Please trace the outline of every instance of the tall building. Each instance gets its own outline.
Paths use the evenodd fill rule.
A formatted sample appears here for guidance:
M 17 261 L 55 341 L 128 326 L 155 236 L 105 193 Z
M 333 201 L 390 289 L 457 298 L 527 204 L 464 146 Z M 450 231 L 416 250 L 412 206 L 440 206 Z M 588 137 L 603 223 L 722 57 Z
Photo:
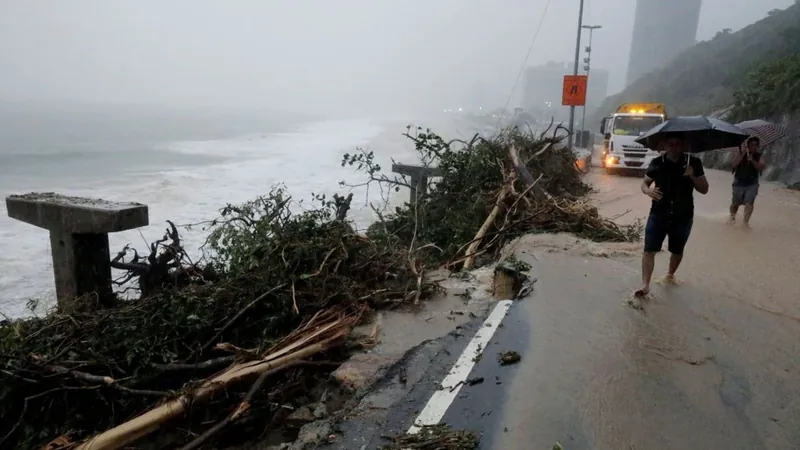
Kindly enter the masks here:
M 558 120 L 566 120 L 569 116 L 569 107 L 562 106 L 563 76 L 573 74 L 573 64 L 551 62 L 544 65 L 527 68 L 524 75 L 523 86 L 523 95 L 521 106 L 538 118 L 545 120 L 554 117 Z M 608 70 L 592 68 L 588 79 L 586 106 L 589 115 L 600 105 L 607 95 L 609 75 Z
M 634 27 L 627 74 L 627 84 L 629 85 L 643 76 L 661 68 L 691 46 L 695 45 L 702 0 L 637 0 Z

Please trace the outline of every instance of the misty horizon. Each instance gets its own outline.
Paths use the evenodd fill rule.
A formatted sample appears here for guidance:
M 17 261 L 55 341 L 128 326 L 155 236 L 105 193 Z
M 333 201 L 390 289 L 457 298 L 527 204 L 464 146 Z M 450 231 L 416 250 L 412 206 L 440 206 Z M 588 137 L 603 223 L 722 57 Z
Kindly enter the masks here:
M 437 111 L 471 101 L 470 97 L 479 90 L 488 107 L 502 106 L 508 98 L 547 1 L 543 0 L 505 0 L 497 3 L 484 0 L 441 0 L 425 3 L 413 0 L 400 4 L 362 0 L 344 0 L 335 4 L 321 0 L 297 2 L 244 0 L 227 2 L 78 1 L 58 3 L 9 0 L 0 4 L 0 101 L 53 103 L 167 105 L 183 108 L 221 108 L 334 115 Z M 609 71 L 609 95 L 624 88 L 636 0 L 587 0 L 583 23 L 604 25 L 594 35 L 592 67 Z M 534 66 L 553 61 L 570 63 L 574 56 L 578 1 L 551 2 L 527 65 Z M 769 0 L 756 4 L 746 1 L 704 0 L 697 40 L 708 40 L 723 28 L 737 30 L 764 17 L 770 9 L 790 7 L 794 0 Z M 521 94 L 520 82 L 509 105 L 515 106 Z

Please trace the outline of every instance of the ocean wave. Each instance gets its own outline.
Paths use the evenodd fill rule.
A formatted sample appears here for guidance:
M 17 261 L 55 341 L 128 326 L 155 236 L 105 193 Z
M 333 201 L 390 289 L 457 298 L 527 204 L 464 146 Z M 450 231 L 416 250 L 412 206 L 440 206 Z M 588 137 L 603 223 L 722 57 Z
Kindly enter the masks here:
M 357 147 L 377 143 L 376 154 L 383 149 L 381 164 L 389 161 L 397 153 L 396 141 L 401 140 L 402 126 L 397 126 L 388 139 L 383 125 L 363 120 L 311 123 L 290 132 L 245 136 L 228 140 L 171 142 L 151 151 L 129 154 L 112 153 L 99 162 L 94 159 L 91 167 L 71 159 L 70 166 L 88 167 L 97 177 L 68 177 L 68 170 L 45 172 L 33 171 L 26 175 L 4 178 L 0 186 L 0 195 L 33 191 L 53 191 L 68 195 L 99 197 L 114 201 L 136 201 L 149 205 L 150 226 L 113 234 L 109 237 L 112 253 L 128 243 L 143 250 L 146 241 L 152 241 L 163 236 L 167 218 L 179 224 L 192 224 L 217 217 L 219 209 L 230 203 L 241 203 L 266 193 L 276 184 L 283 183 L 294 200 L 309 199 L 312 193 L 331 194 L 340 190 L 339 180 L 360 181 L 359 175 L 340 164 L 342 154 Z M 28 298 L 40 298 L 45 306 L 52 304 L 54 287 L 47 232 L 8 218 L 3 203 L 0 207 L 0 312 L 15 317 L 26 315 L 25 305 Z M 364 188 L 356 189 L 352 216 L 360 225 L 372 221 L 372 212 L 364 200 L 366 195 Z M 201 226 L 183 233 L 184 245 L 195 256 L 207 235 Z M 166 151 L 183 157 L 154 159 Z M 204 158 L 205 164 L 186 165 L 197 158 Z M 115 167 L 129 167 L 125 172 L 109 169 L 111 161 Z M 64 166 L 63 162 L 51 161 L 57 167 Z M 137 170 L 129 168 L 135 162 Z
M 381 126 L 369 120 L 355 119 L 347 120 L 325 121 L 305 124 L 290 132 L 250 134 L 231 139 L 219 140 L 180 141 L 160 144 L 157 149 L 190 155 L 222 156 L 230 158 L 274 158 L 289 155 L 316 153 L 321 151 L 338 150 L 345 146 L 365 144 L 384 130 Z

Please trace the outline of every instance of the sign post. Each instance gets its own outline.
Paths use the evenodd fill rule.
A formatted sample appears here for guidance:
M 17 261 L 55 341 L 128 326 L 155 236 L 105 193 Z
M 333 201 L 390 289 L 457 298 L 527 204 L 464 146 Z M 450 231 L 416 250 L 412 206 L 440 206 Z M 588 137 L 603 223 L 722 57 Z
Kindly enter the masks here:
M 577 35 L 574 59 L 573 73 L 574 77 L 578 75 L 578 69 L 580 54 L 583 21 L 584 7 L 584 0 L 580 0 L 579 7 L 579 14 L 577 28 Z M 573 140 L 575 116 L 575 106 L 570 106 L 569 134 L 568 139 L 568 147 L 572 148 L 573 144 Z
M 588 75 L 565 75 L 563 81 L 562 104 L 564 106 L 569 106 L 573 107 L 578 106 L 584 106 L 586 102 Z

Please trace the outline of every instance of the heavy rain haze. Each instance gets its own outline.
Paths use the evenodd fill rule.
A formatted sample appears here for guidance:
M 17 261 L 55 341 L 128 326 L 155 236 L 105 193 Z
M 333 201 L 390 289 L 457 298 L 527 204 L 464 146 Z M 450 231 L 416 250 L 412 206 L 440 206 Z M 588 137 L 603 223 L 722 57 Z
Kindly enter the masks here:
M 341 115 L 437 110 L 463 102 L 479 83 L 486 102 L 499 106 L 505 102 L 546 5 L 547 0 L 444 0 L 424 1 L 328 0 L 148 1 L 81 1 L 59 2 L 4 0 L 0 5 L 0 98 L 8 100 L 54 100 L 259 108 Z M 610 70 L 610 92 L 623 88 L 636 0 L 590 0 L 586 2 L 585 23 L 605 26 L 595 34 L 594 66 Z M 550 1 L 545 21 L 529 60 L 529 65 L 573 59 L 578 1 Z M 698 39 L 708 39 L 724 27 L 736 30 L 764 16 L 771 9 L 788 7 L 793 0 L 704 0 Z
M 188 224 L 215 217 L 223 205 L 251 200 L 282 181 L 296 200 L 340 190 L 338 182 L 356 176 L 351 169 L 341 167 L 341 156 L 359 146 L 373 149 L 385 168 L 392 159 L 414 161 L 413 147 L 400 135 L 409 122 L 428 127 L 448 137 L 464 137 L 476 133 L 443 109 L 517 107 L 522 103 L 524 79 L 511 92 L 523 66 L 573 61 L 579 1 L 575 0 L 229 0 L 94 0 L 52 1 L 0 0 L 0 196 L 36 191 L 142 202 L 150 207 L 150 227 L 111 235 L 112 249 L 160 236 L 165 219 Z M 22 316 L 27 298 L 40 298 L 52 305 L 54 288 L 49 242 L 43 231 L 10 218 L 0 202 L 0 312 Z M 585 24 L 604 26 L 594 33 L 593 68 L 609 70 L 609 94 L 624 88 L 637 0 L 586 0 Z M 789 6 L 792 0 L 705 0 L 697 39 L 708 39 L 724 28 L 738 29 L 765 16 L 771 9 Z M 206 237 L 197 227 L 183 241 L 192 252 Z M 370 209 L 353 210 L 353 219 L 363 224 L 372 220 Z

